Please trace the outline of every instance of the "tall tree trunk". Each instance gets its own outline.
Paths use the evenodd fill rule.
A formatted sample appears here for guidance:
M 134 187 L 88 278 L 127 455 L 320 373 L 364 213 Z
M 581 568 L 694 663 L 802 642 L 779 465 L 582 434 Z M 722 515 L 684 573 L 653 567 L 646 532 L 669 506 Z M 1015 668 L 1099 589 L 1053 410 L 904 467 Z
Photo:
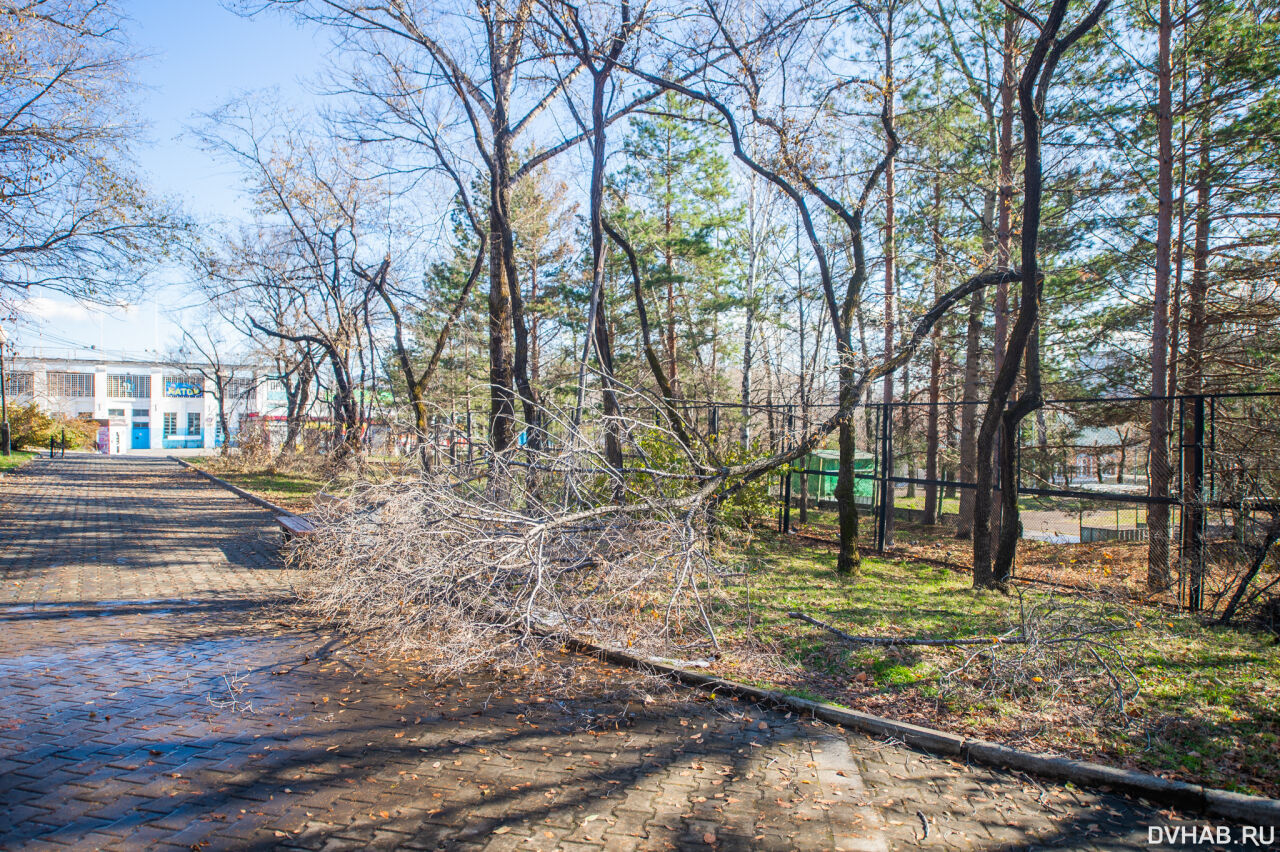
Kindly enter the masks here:
M 978 404 L 978 388 L 981 356 L 980 347 L 985 309 L 985 293 L 980 290 L 971 296 L 966 327 L 966 357 L 962 390 L 959 481 L 971 484 L 976 480 Z M 972 535 L 975 490 L 967 487 L 960 489 L 956 534 L 957 539 L 967 539 Z
M 885 169 L 884 295 L 884 351 L 886 359 L 894 353 L 896 332 L 895 299 L 896 295 L 895 196 L 895 158 L 890 158 Z M 894 43 L 892 9 L 886 16 L 884 51 L 885 84 L 884 107 L 886 137 L 894 130 L 895 118 Z M 893 547 L 894 527 L 894 487 L 891 483 L 884 493 L 887 497 L 881 509 L 884 514 L 884 547 Z M 884 376 L 882 396 L 886 409 L 886 418 L 891 418 L 894 399 L 894 374 L 890 371 Z M 893 476 L 895 465 L 889 460 L 883 472 L 887 476 Z M 891 139 L 886 138 L 886 147 L 895 144 Z
M 945 445 L 953 451 L 957 450 L 957 425 L 956 420 L 957 406 L 953 404 L 945 405 L 945 423 L 943 427 L 943 431 L 947 437 Z M 942 490 L 942 502 L 939 508 L 940 519 L 944 513 L 942 506 L 946 504 L 944 500 L 955 499 L 957 495 L 957 489 L 955 483 L 955 470 L 953 466 L 939 463 L 939 467 L 943 478 L 950 481 Z M 950 395 L 950 401 L 954 401 L 954 386 Z M 954 370 L 954 363 L 950 366 Z
M 960 408 L 960 456 L 959 481 L 972 484 L 976 477 L 976 445 L 978 408 L 977 403 L 980 366 L 983 355 L 981 348 L 986 302 L 985 290 L 979 289 L 970 298 L 966 328 L 965 359 Z M 956 538 L 967 539 L 972 533 L 974 498 L 973 488 L 960 488 Z M 985 193 L 983 219 L 987 226 L 984 231 L 990 235 L 994 221 L 997 197 L 995 191 L 990 190 Z M 991 245 L 988 250 L 989 257 L 995 241 L 988 238 Z
M 1209 260 L 1211 187 L 1210 182 L 1210 150 L 1202 132 L 1195 182 L 1196 198 L 1193 211 L 1194 225 L 1192 256 L 1192 272 L 1188 288 L 1185 393 L 1198 395 L 1205 389 L 1205 352 L 1207 332 L 1207 295 L 1209 287 L 1208 260 Z
M 1172 21 L 1171 0 L 1160 0 L 1157 81 L 1158 93 L 1156 118 L 1158 142 L 1157 220 L 1151 354 L 1152 366 L 1151 395 L 1160 398 L 1167 390 L 1168 327 L 1173 203 L 1172 83 L 1171 55 Z M 1149 442 L 1149 496 L 1162 499 L 1169 497 L 1171 476 L 1168 448 L 1170 406 L 1166 399 L 1153 399 L 1150 409 Z M 1163 502 L 1148 506 L 1148 555 L 1147 586 L 1150 591 L 1163 591 L 1170 586 L 1169 545 L 1170 507 Z
M 798 311 L 799 377 L 799 397 L 802 413 L 807 422 L 809 399 L 807 387 L 806 334 L 805 296 L 800 246 L 802 235 L 798 212 L 797 214 L 796 229 L 796 255 L 795 259 L 797 275 L 796 303 Z M 801 473 L 800 478 L 802 499 L 800 506 L 800 524 L 808 523 L 808 475 Z
M 925 486 L 924 505 L 924 518 L 926 523 L 933 524 L 937 522 L 938 514 L 938 487 L 934 481 L 938 479 L 939 456 L 939 405 L 941 390 L 941 369 L 940 334 L 936 325 L 933 332 L 934 346 L 930 365 L 929 404 L 926 429 L 927 433 L 926 479 L 931 483 Z
M 854 473 L 856 443 L 852 414 L 840 423 L 838 432 L 839 468 L 835 493 L 839 519 L 837 572 L 846 575 L 854 573 L 861 563 L 858 547 L 858 514 Z M 839 401 L 842 406 L 852 391 L 854 380 L 852 366 L 843 364 L 840 368 L 840 390 Z
M 579 426 L 585 390 L 585 368 L 593 338 L 601 373 L 605 420 L 605 460 L 615 472 L 617 479 L 616 493 L 620 498 L 623 488 L 622 474 L 623 462 L 620 435 L 620 409 L 614 384 L 612 350 L 605 310 L 604 278 L 605 270 L 603 203 L 606 133 L 604 110 L 605 89 L 612 66 L 608 63 L 592 70 L 592 166 L 590 192 L 591 245 L 593 260 L 593 272 L 586 345 L 579 374 L 578 402 L 574 426 Z
M 939 405 L 941 393 L 941 374 L 942 368 L 941 345 L 941 322 L 934 326 L 931 334 L 932 344 L 928 391 L 928 408 L 926 432 L 926 481 L 924 500 L 924 522 L 931 525 L 937 522 L 938 515 L 938 487 L 935 483 L 938 477 L 939 445 Z M 943 253 L 941 229 L 942 188 L 940 183 L 935 181 L 933 199 L 932 243 L 934 258 L 932 275 L 935 302 L 942 294 L 941 279 L 942 275 Z
M 679 366 L 677 360 L 676 315 L 676 304 L 674 258 L 671 244 L 674 219 L 671 203 L 673 189 L 669 166 L 664 174 L 665 184 L 663 226 L 665 272 L 667 280 L 666 303 L 666 324 L 665 341 L 667 353 L 667 373 L 674 392 L 677 396 L 681 393 Z M 672 146 L 669 129 L 666 138 L 666 163 L 670 164 L 672 156 Z
M 1018 91 L 1025 152 L 1023 223 L 1021 238 L 1021 292 L 1018 316 L 1009 340 L 1006 356 L 993 384 L 978 440 L 978 458 L 988 458 L 1000 433 L 1001 519 L 997 552 L 993 563 L 991 550 L 992 466 L 979 463 L 975 509 L 973 570 L 975 587 L 1004 586 L 1011 574 L 1019 533 L 1018 510 L 1014 461 L 1021 419 L 1041 405 L 1039 346 L 1039 308 L 1042 285 L 1037 256 L 1043 182 L 1040 146 L 1042 107 L 1060 54 L 1096 25 L 1110 0 L 1100 0 L 1085 18 L 1063 39 L 1057 38 L 1069 4 L 1068 0 L 1054 0 L 1021 76 Z M 1025 388 L 1013 407 L 1007 406 L 1024 356 L 1026 360 Z
M 998 269 L 1008 269 L 1010 265 L 1012 242 L 1012 214 L 1014 190 L 1013 162 L 1014 158 L 1013 128 L 1017 108 L 1014 102 L 1017 88 L 1016 48 L 1019 23 L 1015 13 L 1006 9 L 1003 48 L 1003 64 L 999 95 L 1001 107 L 998 149 L 998 190 L 995 264 Z M 1003 364 L 1007 343 L 1009 320 L 1008 283 L 997 284 L 994 306 L 993 369 L 997 374 Z
M 1013 161 L 1014 157 L 1013 130 L 1018 77 L 1016 65 L 1016 52 L 1020 21 L 1012 10 L 1006 10 L 1003 50 L 1003 63 L 1000 90 L 1001 112 L 1000 116 L 998 194 L 996 241 L 996 265 L 998 269 L 1009 269 L 1011 260 L 1014 181 Z M 1003 282 L 997 286 L 994 301 L 993 362 L 993 376 L 998 376 L 1004 365 L 1009 333 L 1009 297 L 1008 284 Z M 992 505 L 985 525 L 991 535 L 999 535 L 1002 505 L 995 502 L 995 495 L 989 495 Z M 985 456 L 975 448 L 975 463 L 979 469 L 990 468 L 995 461 L 989 452 Z M 993 415 L 1000 418 L 1003 411 Z M 989 542 L 984 545 L 989 550 L 991 546 Z M 975 494 L 975 511 L 977 507 L 977 498 Z
M 539 334 L 541 322 L 541 317 L 536 314 L 529 323 L 529 372 L 531 384 L 535 387 L 539 386 L 540 376 L 540 361 L 541 355 Z M 538 296 L 539 282 L 539 266 L 536 251 L 530 265 L 530 301 L 535 303 Z
M 915 479 L 915 447 L 912 429 L 914 423 L 912 403 L 911 370 L 908 363 L 902 369 L 902 389 L 900 411 L 900 427 L 894 432 L 895 459 L 901 458 L 904 464 L 904 471 L 907 478 Z M 916 497 L 916 485 L 913 481 L 906 483 L 905 496 L 908 500 Z M 897 446 L 901 446 L 901 452 L 896 451 Z
M 750 440 L 751 373 L 753 365 L 753 344 L 756 308 L 755 292 L 759 253 L 756 195 L 757 176 L 753 172 L 749 180 L 748 215 L 748 263 L 745 298 L 745 326 L 743 334 L 743 362 L 741 388 L 742 418 L 740 440 L 744 451 L 748 449 Z
M 513 357 L 511 343 L 512 316 L 506 257 L 507 246 L 511 244 L 509 220 L 506 215 L 509 200 L 506 171 L 495 163 L 490 180 L 490 239 L 488 313 L 488 334 L 490 399 L 489 431 L 492 450 L 501 455 L 514 444 L 515 397 L 513 375 Z

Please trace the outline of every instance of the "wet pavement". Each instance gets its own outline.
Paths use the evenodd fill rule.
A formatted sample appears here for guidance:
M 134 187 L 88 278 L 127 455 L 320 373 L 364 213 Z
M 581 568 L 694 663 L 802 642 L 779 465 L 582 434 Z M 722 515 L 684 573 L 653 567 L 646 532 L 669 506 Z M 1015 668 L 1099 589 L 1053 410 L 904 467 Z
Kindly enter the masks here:
M 287 607 L 291 588 L 300 578 L 279 564 L 279 533 L 269 514 L 161 459 L 38 459 L 0 485 L 0 848 L 365 849 L 613 850 L 650 849 L 1147 848 L 1147 828 L 1179 818 L 1136 800 L 964 765 L 796 717 L 665 685 L 589 659 L 569 660 L 574 699 L 550 698 L 543 687 L 520 678 L 434 683 L 412 664 L 301 619 Z

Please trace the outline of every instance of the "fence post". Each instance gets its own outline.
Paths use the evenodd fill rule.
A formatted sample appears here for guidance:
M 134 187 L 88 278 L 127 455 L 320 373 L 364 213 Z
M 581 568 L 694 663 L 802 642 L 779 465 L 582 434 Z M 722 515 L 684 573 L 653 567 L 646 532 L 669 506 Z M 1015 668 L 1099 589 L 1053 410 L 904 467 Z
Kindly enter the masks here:
M 788 472 L 784 475 L 785 479 L 784 488 L 784 506 L 783 533 L 791 533 L 791 527 L 792 475 L 790 472 L 790 464 L 787 467 Z
M 1193 612 L 1200 611 L 1203 605 L 1204 560 L 1204 521 L 1205 517 L 1203 487 L 1204 467 L 1205 397 L 1200 395 L 1193 398 L 1192 436 L 1190 444 L 1184 444 L 1184 452 L 1189 450 L 1189 456 L 1184 454 L 1184 464 L 1186 468 L 1186 487 L 1182 495 L 1182 552 L 1189 565 L 1188 609 Z
M 779 483 L 779 492 L 780 500 L 778 522 L 778 529 L 779 533 L 785 533 L 785 517 L 786 505 L 785 507 L 786 497 L 785 482 L 787 475 L 786 473 L 781 473 Z
M 61 431 L 61 448 L 60 457 L 65 458 L 66 439 L 65 436 L 65 427 Z
M 469 397 L 468 399 L 466 413 L 467 460 L 468 467 L 472 465 L 474 457 L 472 429 L 472 413 L 470 408 Z
M 877 551 L 883 552 L 894 545 L 891 538 L 888 514 L 891 510 L 893 489 L 894 485 L 891 480 L 893 474 L 892 413 L 890 406 L 885 403 L 880 403 L 881 418 L 880 467 L 880 495 L 877 517 Z

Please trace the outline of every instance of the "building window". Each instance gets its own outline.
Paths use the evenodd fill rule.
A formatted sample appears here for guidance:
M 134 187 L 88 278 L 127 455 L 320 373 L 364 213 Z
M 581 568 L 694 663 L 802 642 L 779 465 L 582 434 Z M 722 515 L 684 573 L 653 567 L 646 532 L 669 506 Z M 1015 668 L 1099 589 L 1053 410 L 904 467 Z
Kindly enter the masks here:
M 149 420 L 149 409 L 144 408 L 140 409 L 136 408 L 132 410 L 132 416 L 135 421 L 144 420 Z
M 108 418 L 112 417 L 123 418 L 125 413 L 123 408 L 114 408 L 112 409 L 108 409 Z
M 169 376 L 164 379 L 164 393 L 165 397 L 188 398 L 197 398 L 203 395 L 203 381 L 199 377 L 183 376 Z
M 49 395 L 57 397 L 94 397 L 94 373 L 48 372 Z
M 188 413 L 188 426 L 187 435 L 197 436 L 201 434 L 201 415 L 198 413 Z
M 117 375 L 113 374 L 107 376 L 107 397 L 112 398 L 150 398 L 150 375 Z
M 7 393 L 15 396 L 22 395 L 30 395 L 32 391 L 33 374 L 29 371 L 25 372 L 20 371 L 16 372 L 7 372 L 5 375 L 5 388 Z
M 167 438 L 177 434 L 177 414 L 173 412 L 168 412 L 163 415 L 163 436 Z
M 226 397 L 228 402 L 237 403 L 248 398 L 254 389 L 255 385 L 254 381 L 249 378 L 233 378 L 227 383 L 226 390 Z

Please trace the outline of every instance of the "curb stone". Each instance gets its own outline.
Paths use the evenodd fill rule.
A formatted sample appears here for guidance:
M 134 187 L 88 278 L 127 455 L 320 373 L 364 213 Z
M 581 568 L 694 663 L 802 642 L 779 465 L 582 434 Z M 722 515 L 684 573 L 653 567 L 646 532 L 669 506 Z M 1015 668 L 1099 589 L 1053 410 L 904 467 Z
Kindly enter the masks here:
M 1216 789 L 1205 789 L 1204 793 L 1207 800 L 1207 811 L 1213 814 L 1260 825 L 1280 826 L 1280 800 L 1263 798 Z
M 804 699 L 643 658 L 576 639 L 566 639 L 563 644 L 570 649 L 634 669 L 664 674 L 684 684 L 736 696 L 763 705 L 797 711 L 839 726 L 897 740 L 922 751 L 961 757 L 972 763 L 1020 771 L 1090 787 L 1107 787 L 1147 798 L 1151 801 L 1256 825 L 1280 826 L 1280 799 L 1248 795 L 1162 778 L 1150 773 L 1118 768 L 1076 759 L 1035 753 L 856 711 L 828 703 Z M 295 514 L 171 455 L 170 460 L 264 509 L 276 513 Z
M 1137 794 L 1184 809 L 1207 811 L 1206 789 L 1199 785 L 1165 779 L 1152 774 L 1102 765 L 1070 758 L 1037 754 L 979 740 L 965 740 L 963 753 L 971 762 L 1022 771 L 1041 776 L 1058 778 L 1093 787 L 1107 787 Z M 1261 802 L 1275 802 L 1268 799 L 1260 799 Z M 1241 796 L 1245 799 L 1254 799 L 1258 797 Z
M 233 484 L 195 466 L 178 457 L 168 455 L 168 459 L 175 462 L 184 468 L 232 492 L 238 496 L 256 505 L 273 513 L 293 516 L 297 514 L 276 505 Z

